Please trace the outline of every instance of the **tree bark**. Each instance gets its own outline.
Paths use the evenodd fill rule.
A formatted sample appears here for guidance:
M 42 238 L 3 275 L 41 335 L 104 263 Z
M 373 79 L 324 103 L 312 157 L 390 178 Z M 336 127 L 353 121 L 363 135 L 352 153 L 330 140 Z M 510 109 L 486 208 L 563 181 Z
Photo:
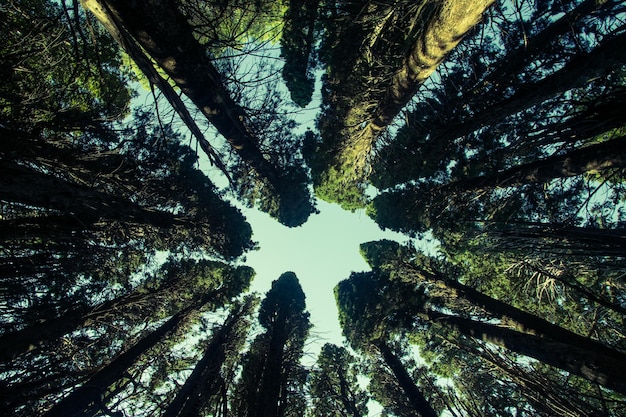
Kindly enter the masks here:
M 489 236 L 505 244 L 512 241 L 511 246 L 515 247 L 516 242 L 526 243 L 547 252 L 562 253 L 572 252 L 576 253 L 593 254 L 601 256 L 623 256 L 626 252 L 626 229 L 601 229 L 593 227 L 581 227 L 551 223 L 534 223 L 518 225 L 511 223 L 511 227 L 490 229 L 486 231 Z M 557 250 L 551 251 L 552 246 L 557 245 Z M 625 310 L 622 314 L 626 314 Z
M 530 108 L 569 90 L 583 87 L 594 80 L 604 75 L 612 68 L 619 64 L 626 62 L 626 50 L 621 47 L 626 41 L 626 34 L 621 34 L 603 43 L 588 53 L 581 53 L 573 57 L 564 67 L 543 79 L 528 85 L 524 85 L 510 97 L 499 102 L 465 120 L 454 123 L 448 123 L 444 128 L 431 132 L 431 140 L 450 144 L 455 138 L 463 137 L 485 126 L 492 126 L 502 121 L 509 116 Z
M 608 169 L 626 167 L 626 137 L 621 137 L 593 145 L 571 151 L 562 155 L 555 155 L 536 161 L 510 168 L 494 175 L 486 175 L 460 180 L 446 184 L 436 189 L 436 192 L 442 195 L 496 188 L 513 187 L 534 183 L 544 183 L 556 178 L 565 178 L 579 175 L 590 172 L 601 172 Z
M 121 27 L 125 28 L 141 46 L 150 55 L 219 132 L 230 144 L 237 154 L 261 176 L 267 179 L 276 189 L 280 189 L 279 176 L 275 168 L 263 155 L 258 145 L 259 140 L 246 125 L 246 115 L 244 109 L 233 100 L 222 81 L 221 76 L 208 57 L 205 49 L 194 37 L 192 28 L 173 2 L 166 0 L 147 0 L 130 2 L 123 0 L 85 0 L 86 7 L 99 17 L 104 13 L 114 17 Z
M 388 126 L 415 94 L 420 85 L 430 76 L 453 48 L 459 43 L 466 33 L 474 27 L 482 18 L 484 12 L 493 4 L 495 0 L 447 0 L 442 2 L 426 19 L 422 35 L 416 40 L 404 61 L 402 67 L 393 77 L 383 100 L 377 107 L 371 120 L 365 129 L 371 129 L 373 139 Z
M 510 329 L 461 317 L 449 315 L 428 309 L 425 313 L 429 321 L 440 324 L 458 331 L 463 334 L 510 350 L 525 355 L 574 374 L 622 394 L 626 394 L 626 361 L 619 361 L 594 350 L 579 346 L 577 340 L 573 339 L 567 343 L 561 341 L 549 340 L 539 336 L 523 333 Z
M 256 417 L 279 417 L 279 400 L 281 392 L 281 383 L 284 379 L 283 370 L 283 353 L 286 341 L 287 341 L 286 316 L 279 312 L 279 316 L 274 324 L 270 338 L 267 356 L 261 381 L 258 395 L 257 408 L 254 412 Z
M 39 172 L 31 168 L 7 161 L 0 161 L 0 194 L 10 196 L 10 201 L 48 209 L 58 210 L 65 213 L 72 213 L 79 219 L 79 223 L 86 225 L 96 223 L 102 219 L 117 220 L 127 223 L 145 223 L 162 228 L 170 228 L 177 225 L 186 226 L 187 222 L 168 212 L 143 207 L 129 200 L 105 193 L 97 189 L 68 182 L 54 176 Z
M 387 127 L 413 97 L 421 85 L 435 70 L 448 54 L 481 19 L 484 13 L 495 0 L 444 0 L 432 6 L 426 5 L 420 18 L 423 29 L 408 52 L 399 69 L 394 73 L 381 101 L 373 106 L 374 110 L 369 114 L 364 127 L 351 129 L 349 135 L 335 160 L 354 163 L 356 174 L 352 171 L 349 175 L 355 175 L 358 181 L 364 174 L 364 163 L 368 156 L 361 153 L 371 150 L 378 137 Z
M 471 287 L 437 273 L 429 273 L 425 271 L 417 271 L 417 275 L 425 281 L 444 288 L 454 298 L 462 297 L 471 303 L 483 309 L 492 315 L 502 320 L 504 325 L 511 326 L 517 331 L 544 339 L 548 339 L 563 343 L 573 343 L 577 346 L 588 350 L 597 352 L 618 361 L 626 363 L 626 354 L 611 348 L 595 340 L 580 335 L 546 320 L 482 293 Z
M 343 369 L 338 369 L 337 374 L 339 379 L 340 387 L 340 399 L 346 410 L 350 414 L 354 417 L 363 417 L 359 412 L 356 406 L 353 394 L 349 387 L 348 383 L 345 378 L 344 371 Z
M 419 388 L 415 384 L 402 363 L 387 344 L 383 341 L 379 341 L 374 343 L 382 355 L 385 362 L 389 367 L 395 376 L 399 384 L 414 410 L 418 413 L 418 417 L 439 417 Z

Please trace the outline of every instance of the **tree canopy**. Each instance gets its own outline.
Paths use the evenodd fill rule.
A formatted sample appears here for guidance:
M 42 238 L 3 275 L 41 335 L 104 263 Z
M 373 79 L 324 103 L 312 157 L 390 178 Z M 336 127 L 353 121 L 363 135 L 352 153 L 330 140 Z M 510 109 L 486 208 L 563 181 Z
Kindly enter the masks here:
M 264 417 L 464 416 L 618 417 L 626 414 L 626 195 L 626 6 L 622 0 L 257 0 L 6 0 L 0 7 L 0 226 L 0 409 L 13 416 Z M 334 293 L 344 340 L 324 344 L 324 323 L 312 323 L 310 313 L 330 306 L 308 306 L 300 271 L 257 277 L 245 256 L 259 247 L 242 208 L 257 208 L 294 232 L 317 213 L 316 198 L 371 217 L 382 228 L 404 233 L 404 242 L 381 240 L 361 243 L 360 251 L 369 268 L 337 277 Z M 264 296 L 250 290 L 253 278 L 268 284 Z M 320 263 L 334 262 L 311 252 L 306 255 Z M 296 239 L 287 243 L 304 252 L 306 245 Z

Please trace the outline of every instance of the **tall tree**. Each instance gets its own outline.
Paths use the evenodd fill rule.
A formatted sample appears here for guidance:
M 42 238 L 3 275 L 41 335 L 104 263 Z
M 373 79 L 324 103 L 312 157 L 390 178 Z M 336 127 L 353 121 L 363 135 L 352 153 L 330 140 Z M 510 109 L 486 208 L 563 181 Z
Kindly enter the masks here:
M 387 284 L 380 284 L 390 292 L 393 299 L 403 286 L 395 288 L 394 280 L 410 283 L 423 290 L 414 291 L 415 297 L 427 292 L 431 301 L 414 311 L 415 315 L 424 310 L 424 317 L 443 326 L 450 326 L 464 334 L 499 345 L 568 371 L 605 386 L 623 394 L 622 381 L 608 364 L 612 362 L 617 370 L 626 364 L 626 355 L 619 351 L 555 325 L 533 315 L 480 293 L 473 289 L 426 268 L 412 265 L 408 259 L 397 255 L 407 251 L 401 249 L 397 243 L 387 241 L 376 244 L 364 244 L 364 252 L 376 273 L 383 275 L 378 279 L 389 280 Z M 470 316 L 480 313 L 471 311 L 464 301 L 481 308 L 489 317 L 501 319 L 500 325 L 487 323 L 485 319 L 476 319 Z M 439 308 L 452 310 L 455 314 L 442 313 Z M 425 261 L 418 256 L 416 264 Z M 395 313 L 406 316 L 409 311 Z M 434 267 L 434 261 L 430 267 Z
M 297 278 L 293 272 L 286 272 L 273 282 L 272 286 L 261 303 L 259 314 L 259 322 L 265 331 L 254 340 L 244 360 L 241 378 L 237 391 L 239 404 L 235 406 L 239 415 L 259 417 L 277 417 L 301 415 L 303 410 L 295 397 L 300 396 L 306 374 L 299 363 L 310 326 L 309 315 L 305 310 L 305 297 Z
M 221 379 L 221 368 L 226 359 L 228 346 L 233 344 L 235 339 L 245 336 L 245 332 L 251 323 L 245 321 L 246 317 L 250 315 L 256 301 L 250 297 L 241 304 L 236 304 L 232 306 L 228 317 L 220 327 L 213 331 L 210 342 L 206 348 L 202 357 L 197 363 L 192 372 L 163 413 L 163 417 L 179 417 L 194 416 L 198 414 L 211 396 L 218 394 L 223 383 Z
M 171 259 L 159 268 L 156 274 L 145 281 L 140 287 L 115 299 L 105 301 L 94 306 L 86 305 L 76 305 L 59 317 L 50 318 L 40 323 L 33 324 L 21 330 L 0 335 L 1 346 L 0 358 L 3 362 L 12 360 L 18 355 L 56 342 L 63 336 L 77 329 L 84 329 L 94 325 L 102 325 L 110 320 L 114 314 L 116 320 L 131 319 L 135 323 L 147 317 L 155 319 L 189 299 L 200 291 L 207 291 L 220 285 L 232 285 L 250 280 L 252 273 L 247 267 L 232 268 L 223 263 L 207 261 L 196 262 L 192 261 L 178 261 Z M 155 304 L 160 309 L 155 309 Z
M 500 173 L 476 177 L 448 183 L 439 188 L 438 192 L 448 192 L 453 193 L 463 191 L 510 187 L 518 186 L 527 183 L 538 182 L 545 183 L 555 178 L 565 178 L 591 172 L 600 173 L 605 170 L 622 169 L 626 164 L 624 153 L 626 149 L 626 140 L 622 136 L 604 142 L 574 150 L 561 155 L 555 155 L 536 161 L 510 168 Z
M 433 417 L 438 415 L 427 398 L 409 374 L 398 357 L 391 349 L 388 344 L 392 334 L 411 322 L 411 307 L 416 308 L 423 303 L 423 298 L 418 294 L 409 298 L 405 296 L 409 294 L 414 295 L 413 285 L 406 285 L 401 289 L 397 288 L 393 291 L 386 291 L 388 287 L 380 277 L 373 273 L 352 273 L 349 279 L 340 282 L 335 288 L 335 296 L 337 301 L 343 333 L 354 347 L 366 352 L 375 348 L 395 377 L 411 407 L 418 415 Z M 404 309 L 396 307 L 404 304 Z
M 285 60 L 282 72 L 282 76 L 294 102 L 301 107 L 306 107 L 312 99 L 315 81 L 311 73 L 311 65 L 314 42 L 315 26 L 318 13 L 319 0 L 291 0 L 284 17 L 285 22 L 281 39 L 281 55 Z
M 325 111 L 319 122 L 321 141 L 316 154 L 310 159 L 316 191 L 320 198 L 338 202 L 345 208 L 355 208 L 363 204 L 364 181 L 370 170 L 369 161 L 378 137 L 410 100 L 421 85 L 462 38 L 479 20 L 492 1 L 466 2 L 450 2 L 433 4 L 426 2 L 411 3 L 385 2 L 374 4 L 367 2 L 351 4 L 346 8 L 345 26 L 340 29 L 329 28 L 326 44 L 330 51 L 326 60 L 330 68 L 325 95 Z
M 396 334 L 396 341 L 431 339 L 430 344 L 420 344 L 421 356 L 432 362 L 431 371 L 454 380 L 459 365 L 454 364 L 458 354 L 441 355 L 440 338 L 447 344 L 457 344 L 470 355 L 498 350 L 492 346 L 504 347 L 511 352 L 532 357 L 544 363 L 567 371 L 612 390 L 620 397 L 623 382 L 618 375 L 621 371 L 613 372 L 609 363 L 614 363 L 616 369 L 624 365 L 624 353 L 566 329 L 480 293 L 450 278 L 443 277 L 437 270 L 439 263 L 391 241 L 362 244 L 362 253 L 374 271 L 367 273 L 354 274 L 337 286 L 336 292 L 343 329 L 349 340 L 366 344 L 368 340 L 385 340 L 385 334 Z M 503 365 L 504 379 L 520 385 L 526 395 L 536 398 L 542 391 L 531 376 Z M 585 381 L 565 388 L 577 397 L 592 388 Z M 448 394 L 428 384 L 426 391 L 437 404 Z M 567 401 L 550 400 L 550 407 L 566 407 Z M 569 409 L 577 409 L 581 403 L 572 399 Z M 560 378 L 558 371 L 549 371 L 549 378 Z M 481 356 L 497 364 L 498 358 Z M 454 408 L 449 400 L 443 400 L 445 406 Z M 443 374 L 444 364 L 451 362 Z M 459 338 L 459 333 L 470 339 Z M 387 358 L 388 364 L 393 364 L 391 358 Z M 465 360 L 457 359 L 461 365 Z
M 43 415 L 48 417 L 57 416 L 71 416 L 78 415 L 92 403 L 98 404 L 101 396 L 109 386 L 122 377 L 133 364 L 144 354 L 186 322 L 200 309 L 213 309 L 223 306 L 247 288 L 251 278 L 251 274 L 247 273 L 240 282 L 227 282 L 198 296 L 158 327 L 151 331 L 132 346 L 118 355 L 99 370 L 80 386 L 67 395 Z
M 345 348 L 326 343 L 322 348 L 318 356 L 316 367 L 311 371 L 309 383 L 313 406 L 311 413 L 315 415 L 322 415 L 336 417 L 342 416 L 361 417 L 367 414 L 367 394 L 359 388 L 357 381 L 356 359 Z
M 239 157 L 263 179 L 276 197 L 278 208 L 270 213 L 288 226 L 298 226 L 304 222 L 313 209 L 308 193 L 297 189 L 305 184 L 290 179 L 287 173 L 271 163 L 261 150 L 259 134 L 253 132 L 247 124 L 248 117 L 244 108 L 237 104 L 223 83 L 223 78 L 207 55 L 205 49 L 196 39 L 192 27 L 174 3 L 167 1 L 146 1 L 130 4 L 125 2 L 92 0 L 85 2 L 86 7 L 94 13 L 105 27 L 126 45 L 140 45 L 149 55 L 230 144 Z M 290 195 L 297 195 L 299 200 L 294 202 Z M 208 143 L 201 141 L 203 148 L 208 149 Z M 136 61 L 132 50 L 126 49 Z M 169 86 L 163 85 L 163 89 L 167 90 Z M 157 86 L 164 84 L 163 80 Z
M 514 351 L 567 371 L 622 394 L 626 394 L 626 384 L 623 377 L 626 366 L 626 361 L 619 361 L 595 351 L 577 347 L 576 341 L 572 339 L 567 342 L 553 341 L 548 338 L 540 337 L 472 319 L 446 314 L 431 310 L 427 310 L 425 314 L 428 319 L 450 327 L 464 334 Z
M 590 133 L 576 132 L 570 137 L 560 123 L 569 119 L 576 130 L 594 122 L 595 117 L 587 119 L 584 108 L 595 102 L 599 104 L 611 94 L 603 94 L 620 85 L 620 69 L 623 65 L 623 57 L 611 53 L 613 42 L 620 43 L 622 35 L 618 16 L 623 10 L 623 5 L 618 1 L 595 2 L 566 2 L 536 1 L 522 5 L 499 3 L 481 30 L 464 41 L 438 73 L 439 78 L 420 91 L 419 101 L 396 136 L 380 148 L 375 184 L 385 188 L 421 178 L 447 176 L 450 170 L 466 174 L 473 168 L 465 161 L 483 158 L 474 169 L 484 169 L 496 166 L 501 160 L 495 151 L 506 148 L 506 158 L 521 160 L 528 154 L 536 157 L 538 151 L 551 144 L 550 140 L 574 142 L 597 135 L 623 125 L 623 119 L 615 126 L 606 126 L 603 132 Z M 515 24 L 511 12 L 517 14 L 524 24 Z M 595 33 L 587 38 L 584 33 Z

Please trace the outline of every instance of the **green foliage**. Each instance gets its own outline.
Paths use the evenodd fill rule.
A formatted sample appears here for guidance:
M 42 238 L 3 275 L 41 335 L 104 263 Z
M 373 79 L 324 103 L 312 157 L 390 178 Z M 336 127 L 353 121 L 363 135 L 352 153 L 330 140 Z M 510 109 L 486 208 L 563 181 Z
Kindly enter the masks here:
M 366 213 L 371 218 L 384 230 L 389 229 L 407 234 L 411 236 L 426 232 L 430 227 L 431 223 L 430 219 L 426 218 L 426 213 L 422 206 L 423 200 L 415 201 L 413 190 L 396 190 L 382 193 L 375 197 L 367 207 Z
M 359 388 L 357 380 L 358 371 L 356 359 L 344 348 L 327 343 L 322 347 L 315 367 L 311 372 L 309 381 L 310 393 L 312 400 L 312 408 L 309 415 L 318 416 L 327 416 L 338 417 L 348 415 L 354 417 L 368 415 L 367 407 L 368 395 Z
M 272 326 L 282 319 L 289 320 L 292 318 L 297 322 L 304 318 L 308 317 L 308 313 L 301 316 L 306 307 L 305 302 L 305 296 L 300 285 L 297 276 L 292 272 L 285 272 L 276 280 L 272 282 L 272 286 L 266 295 L 261 304 L 259 311 L 259 323 L 267 329 L 270 330 Z M 279 324 L 284 325 L 284 323 Z
M 366 200 L 362 187 L 345 181 L 345 175 L 339 169 L 331 168 L 319 178 L 314 178 L 314 183 L 316 196 L 321 199 L 328 202 L 337 202 L 344 210 L 355 211 L 359 209 L 365 208 Z
M 285 272 L 276 280 L 272 282 L 272 286 L 261 303 L 258 315 L 258 322 L 266 331 L 256 337 L 242 360 L 241 377 L 237 383 L 231 406 L 239 416 L 269 417 L 275 415 L 282 409 L 285 416 L 303 416 L 305 400 L 303 393 L 307 372 L 300 363 L 305 342 L 310 328 L 309 315 L 306 311 L 305 296 L 294 272 Z
M 334 291 L 339 313 L 339 319 L 345 336 L 354 349 L 363 349 L 367 350 L 372 343 L 378 340 L 386 340 L 390 335 L 412 326 L 415 315 L 419 313 L 425 302 L 423 291 L 415 288 L 413 284 L 389 279 L 389 276 L 380 271 L 365 273 L 352 273 L 348 279 L 339 282 Z
M 0 89 L 0 117 L 27 122 L 29 127 L 53 124 L 59 119 L 74 114 L 91 113 L 93 117 L 121 119 L 128 114 L 131 91 L 126 84 L 127 78 L 120 69 L 121 58 L 116 46 L 101 28 L 89 29 L 81 12 L 75 9 L 73 17 L 65 13 L 59 4 L 46 0 L 21 0 L 12 2 L 1 10 L 2 29 L 0 53 L 0 73 L 5 81 Z
M 282 72 L 283 78 L 294 102 L 301 107 L 305 107 L 311 100 L 314 88 L 314 78 L 311 73 L 309 66 L 314 39 L 314 28 L 317 15 L 318 0 L 291 0 L 285 15 L 285 22 L 281 39 L 281 55 L 285 60 Z

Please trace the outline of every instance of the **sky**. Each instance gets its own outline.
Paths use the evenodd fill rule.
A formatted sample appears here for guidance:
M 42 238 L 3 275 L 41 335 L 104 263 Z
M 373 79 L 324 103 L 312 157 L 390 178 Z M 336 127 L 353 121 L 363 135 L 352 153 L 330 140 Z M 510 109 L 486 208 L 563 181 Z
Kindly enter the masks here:
M 306 297 L 307 307 L 313 327 L 308 345 L 314 355 L 325 342 L 341 344 L 342 340 L 333 290 L 338 282 L 349 277 L 352 271 L 365 271 L 370 269 L 359 253 L 359 245 L 364 242 L 386 238 L 402 242 L 408 241 L 406 236 L 390 231 L 383 232 L 362 210 L 354 213 L 341 209 L 337 204 L 331 204 L 318 200 L 317 204 L 320 214 L 312 215 L 304 225 L 294 228 L 290 228 L 283 226 L 266 214 L 253 209 L 245 209 L 244 213 L 253 230 L 253 240 L 259 243 L 260 250 L 247 253 L 245 264 L 255 269 L 256 273 L 251 289 L 264 295 L 270 289 L 272 281 L 277 279 L 283 272 L 292 271 L 297 275 Z
M 317 206 L 320 213 L 311 216 L 304 225 L 294 228 L 285 227 L 266 214 L 254 209 L 242 209 L 253 230 L 253 240 L 259 244 L 260 250 L 247 253 L 245 264 L 255 269 L 256 274 L 250 289 L 264 295 L 270 288 L 272 281 L 277 279 L 283 272 L 292 271 L 297 275 L 306 297 L 306 303 L 312 326 L 305 348 L 304 365 L 313 366 L 316 358 L 324 343 L 333 343 L 341 346 L 344 340 L 340 327 L 333 289 L 339 281 L 348 278 L 352 271 L 365 271 L 371 269 L 359 253 L 359 244 L 369 241 L 383 239 L 395 240 L 401 243 L 407 241 L 407 236 L 389 231 L 383 232 L 374 221 L 365 214 L 364 209 L 353 213 L 342 209 L 339 205 L 327 203 L 318 199 Z M 368 404 L 369 416 L 379 415 L 382 408 L 371 400 Z M 367 381 L 363 379 L 362 384 L 366 385 Z

